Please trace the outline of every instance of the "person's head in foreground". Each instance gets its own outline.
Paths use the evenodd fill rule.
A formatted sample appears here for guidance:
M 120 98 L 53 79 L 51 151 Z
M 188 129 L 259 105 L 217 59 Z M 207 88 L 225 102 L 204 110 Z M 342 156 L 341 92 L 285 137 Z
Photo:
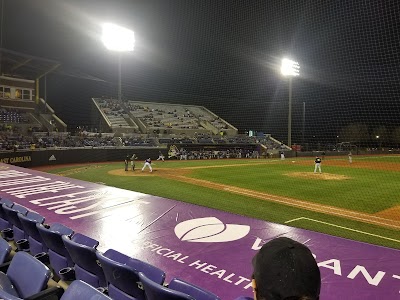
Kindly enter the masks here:
M 321 281 L 320 272 L 316 262 L 310 250 L 304 245 L 289 238 L 281 237 L 270 241 L 264 245 L 254 257 L 252 262 L 253 266 L 253 279 L 254 299 L 259 300 L 318 300 L 321 287 Z

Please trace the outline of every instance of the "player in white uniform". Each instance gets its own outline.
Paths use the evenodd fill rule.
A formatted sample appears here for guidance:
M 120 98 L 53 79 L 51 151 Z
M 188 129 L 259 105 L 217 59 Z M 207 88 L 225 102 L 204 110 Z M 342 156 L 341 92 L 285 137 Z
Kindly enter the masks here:
M 349 152 L 348 157 L 349 162 L 351 165 L 352 161 L 352 154 L 353 153 Z
M 281 160 L 285 160 L 285 155 L 283 150 L 282 152 L 281 150 L 280 155 Z
M 149 157 L 147 160 L 146 158 L 144 165 L 142 169 L 143 172 L 146 167 L 147 167 L 151 170 L 149 171 L 152 172 L 151 160 Z

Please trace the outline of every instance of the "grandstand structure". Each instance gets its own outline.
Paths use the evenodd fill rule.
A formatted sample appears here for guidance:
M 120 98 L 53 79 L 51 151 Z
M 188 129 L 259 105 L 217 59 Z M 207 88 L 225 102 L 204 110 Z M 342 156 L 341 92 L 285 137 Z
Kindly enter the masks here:
M 67 131 L 67 126 L 49 105 L 45 99 L 39 97 L 39 79 L 58 64 L 47 66 L 35 73 L 24 73 L 23 68 L 26 67 L 30 70 L 34 66 L 25 66 L 37 59 L 21 54 L 4 52 L 1 60 L 7 62 L 1 67 L 4 73 L 0 78 L 0 142 L 1 160 L 12 161 L 18 165 L 27 167 L 39 165 L 48 161 L 41 155 L 32 154 L 32 151 L 45 150 L 91 149 L 100 148 L 104 150 L 102 154 L 95 156 L 93 160 L 119 160 L 127 148 L 139 148 L 148 153 L 143 155 L 155 155 L 160 150 L 171 159 L 191 159 L 269 157 L 270 153 L 290 149 L 268 135 L 259 137 L 240 135 L 235 127 L 206 108 L 201 106 L 134 101 L 124 102 L 108 98 L 92 98 L 93 108 L 91 117 L 98 126 L 94 131 L 81 128 L 73 134 Z M 9 152 L 25 152 L 24 157 L 35 157 L 28 160 L 17 160 L 9 156 Z M 69 158 L 64 163 L 78 162 L 70 159 L 77 159 L 80 155 L 62 155 Z M 110 149 L 118 149 L 112 155 L 106 151 Z M 13 65 L 11 61 L 18 62 Z
M 115 99 L 99 98 L 92 98 L 93 104 L 101 120 L 97 121 L 102 131 L 107 132 L 107 131 L 128 133 L 155 133 L 159 136 L 164 136 L 172 134 L 194 136 L 198 134 L 205 134 L 227 136 L 236 136 L 238 133 L 238 129 L 206 108 L 201 106 L 161 103 L 137 101 L 120 101 Z
M 60 64 L 57 62 L 1 48 L 0 50 L 1 62 L 0 87 L 0 120 L 3 131 L 9 131 L 23 135 L 35 132 L 67 132 L 67 126 L 56 114 L 54 110 L 48 105 L 46 99 L 40 98 L 39 91 L 39 80 L 57 68 Z
M 151 102 L 131 100 L 121 101 L 108 97 L 95 97 L 91 99 L 92 109 L 90 114 L 91 124 L 96 124 L 95 128 L 88 129 L 83 126 L 74 132 L 69 132 L 67 126 L 47 102 L 47 97 L 40 97 L 39 82 L 48 74 L 54 71 L 60 66 L 59 62 L 0 48 L 1 65 L 0 80 L 0 149 L 3 153 L 0 159 L 28 167 L 43 164 L 43 158 L 29 159 L 36 162 L 32 165 L 20 160 L 13 159 L 7 152 L 24 152 L 24 157 L 31 157 L 31 151 L 58 149 L 57 150 L 102 148 L 106 149 L 119 149 L 112 154 L 108 153 L 97 156 L 98 161 L 120 159 L 120 154 L 128 148 L 139 148 L 152 155 L 160 150 L 171 158 L 199 159 L 224 158 L 268 157 L 272 152 L 291 151 L 289 147 L 282 147 L 282 143 L 274 139 L 269 135 L 254 137 L 238 134 L 238 129 L 233 125 L 203 106 Z M 65 163 L 75 162 L 68 159 Z M 75 159 L 80 156 L 74 154 Z M 38 157 L 34 153 L 32 157 Z
M 0 76 L 0 121 L 3 126 L 3 129 L 23 134 L 31 132 L 51 132 L 55 131 L 60 132 L 65 132 L 67 129 L 67 125 L 58 117 L 53 109 L 46 103 L 44 99 L 39 98 L 37 103 L 34 99 L 36 94 L 35 82 L 34 80 L 24 79 L 6 76 Z
M 185 151 L 185 159 L 258 157 L 269 149 L 270 151 L 291 150 L 287 148 L 282 149 L 280 142 L 267 135 L 262 137 L 251 137 L 238 134 L 238 130 L 232 125 L 204 107 L 199 106 L 133 101 L 124 102 L 113 99 L 103 98 L 92 98 L 93 110 L 91 116 L 99 126 L 93 131 L 82 128 L 73 135 L 67 131 L 67 126 L 55 113 L 45 100 L 39 97 L 36 86 L 37 80 L 9 76 L 0 76 L 0 122 L 2 133 L 0 141 L 0 151 L 26 151 L 49 149 L 89 148 L 117 148 L 138 147 L 161 148 L 165 152 L 179 144 L 179 151 Z M 169 156 L 179 158 L 181 154 Z

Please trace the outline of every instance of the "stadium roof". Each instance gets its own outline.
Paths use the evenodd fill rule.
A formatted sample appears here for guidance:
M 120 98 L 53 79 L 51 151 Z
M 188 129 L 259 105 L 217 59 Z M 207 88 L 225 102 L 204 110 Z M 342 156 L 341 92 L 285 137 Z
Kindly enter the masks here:
M 8 76 L 33 80 L 38 79 L 50 73 L 67 76 L 97 81 L 104 81 L 104 80 L 82 72 L 61 67 L 61 63 L 57 61 L 30 55 L 3 48 L 0 48 L 0 74 Z
M 40 78 L 56 69 L 61 65 L 59 62 L 51 60 L 33 56 L 10 50 L 0 48 L 0 53 L 1 73 L 4 75 L 34 80 L 35 79 Z

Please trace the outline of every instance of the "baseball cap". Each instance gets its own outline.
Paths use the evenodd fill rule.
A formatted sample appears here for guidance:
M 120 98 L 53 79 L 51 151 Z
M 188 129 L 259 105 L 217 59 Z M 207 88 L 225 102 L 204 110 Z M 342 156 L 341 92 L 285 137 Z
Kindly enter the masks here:
M 263 299 L 271 300 L 286 299 L 284 298 L 307 296 L 313 299 L 318 299 L 321 287 L 321 282 L 320 271 L 314 258 L 311 252 L 305 245 L 286 237 L 279 237 L 263 245 L 259 252 L 254 257 L 252 262 L 254 270 L 253 274 L 257 287 L 257 296 Z

